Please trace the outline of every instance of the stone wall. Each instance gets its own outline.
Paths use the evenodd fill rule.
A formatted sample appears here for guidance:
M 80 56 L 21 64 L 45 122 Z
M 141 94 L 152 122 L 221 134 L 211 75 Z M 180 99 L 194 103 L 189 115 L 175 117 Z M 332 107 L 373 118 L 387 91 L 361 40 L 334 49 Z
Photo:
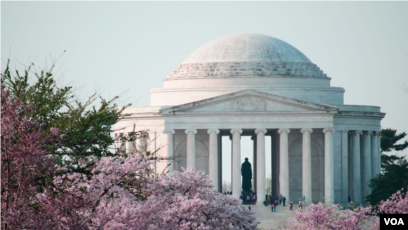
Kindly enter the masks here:
M 298 202 L 299 196 L 303 196 L 302 191 L 302 166 L 303 168 L 302 159 L 302 135 L 299 130 L 293 130 L 289 134 L 289 184 L 290 194 L 289 201 Z M 324 195 L 324 135 L 321 129 L 314 129 L 311 135 L 312 143 L 311 153 L 312 151 L 312 202 L 318 202 Z
M 197 134 L 195 136 L 195 147 L 196 161 L 195 159 L 196 169 L 199 170 L 204 171 L 207 176 L 209 173 L 209 152 L 208 148 L 209 144 L 209 136 L 206 130 L 197 130 Z M 174 170 L 182 172 L 182 168 L 186 168 L 187 157 L 187 135 L 184 130 L 175 130 L 174 141 L 174 149 L 175 149 L 174 153 L 176 157 L 174 164 Z

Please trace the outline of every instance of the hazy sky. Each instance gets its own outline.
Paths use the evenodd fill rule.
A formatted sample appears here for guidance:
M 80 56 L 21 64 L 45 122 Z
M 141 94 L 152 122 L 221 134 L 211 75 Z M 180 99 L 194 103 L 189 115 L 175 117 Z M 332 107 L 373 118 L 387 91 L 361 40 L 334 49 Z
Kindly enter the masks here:
M 382 122 L 382 128 L 390 127 L 402 131 L 408 132 L 408 94 L 399 87 L 404 84 L 408 86 L 408 2 L 5 2 L 1 1 L 1 57 L 4 62 L 10 57 L 12 66 L 21 67 L 18 61 L 25 64 L 35 61 L 35 65 L 44 65 L 45 58 L 58 57 L 66 50 L 57 63 L 58 76 L 63 76 L 64 82 L 79 87 L 78 93 L 84 96 L 93 93 L 96 89 L 101 90 L 104 97 L 111 97 L 129 90 L 125 98 L 135 106 L 148 106 L 150 102 L 149 89 L 163 87 L 162 80 L 191 53 L 205 43 L 222 36 L 238 33 L 257 33 L 272 36 L 287 42 L 303 52 L 312 62 L 316 64 L 332 79 L 331 85 L 345 88 L 345 104 L 380 106 L 386 115 Z M 245 145 L 250 149 L 248 140 Z

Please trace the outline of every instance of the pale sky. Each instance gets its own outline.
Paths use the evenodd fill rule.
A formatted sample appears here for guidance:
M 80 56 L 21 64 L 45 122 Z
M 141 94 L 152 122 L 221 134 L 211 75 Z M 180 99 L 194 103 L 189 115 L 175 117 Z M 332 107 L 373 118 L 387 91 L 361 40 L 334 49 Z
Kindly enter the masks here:
M 345 88 L 345 104 L 380 106 L 386 115 L 382 122 L 382 127 L 408 132 L 408 94 L 399 87 L 404 84 L 408 86 L 408 2 L 7 2 L 1 1 L 1 45 L 2 71 L 7 58 L 11 59 L 12 67 L 22 68 L 18 62 L 26 64 L 32 62 L 39 66 L 44 64 L 45 58 L 58 57 L 66 50 L 57 62 L 58 76 L 63 76 L 64 82 L 78 87 L 78 94 L 86 96 L 97 90 L 102 91 L 102 96 L 111 97 L 128 90 L 124 99 L 136 106 L 148 106 L 150 102 L 149 89 L 164 87 L 162 80 L 191 53 L 202 45 L 212 40 L 226 35 L 240 33 L 257 33 L 276 37 L 296 47 L 323 70 L 332 80 L 330 85 Z M 251 151 L 250 141 L 243 140 L 242 148 Z

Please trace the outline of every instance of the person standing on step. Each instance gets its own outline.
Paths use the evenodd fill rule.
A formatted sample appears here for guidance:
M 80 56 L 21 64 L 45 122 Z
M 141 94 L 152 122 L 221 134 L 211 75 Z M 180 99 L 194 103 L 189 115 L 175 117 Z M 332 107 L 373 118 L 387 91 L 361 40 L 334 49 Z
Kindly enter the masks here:
M 279 204 L 278 200 L 275 200 L 274 212 L 276 212 L 276 206 Z
M 274 203 L 271 203 L 270 208 L 271 206 L 271 212 L 274 212 Z
M 286 197 L 284 195 L 282 201 L 283 199 L 283 206 L 285 206 Z

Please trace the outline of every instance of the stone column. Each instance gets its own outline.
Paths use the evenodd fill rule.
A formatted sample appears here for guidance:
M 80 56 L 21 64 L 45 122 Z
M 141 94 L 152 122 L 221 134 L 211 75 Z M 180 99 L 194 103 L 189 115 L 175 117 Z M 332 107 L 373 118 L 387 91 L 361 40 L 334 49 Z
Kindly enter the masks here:
M 341 163 L 342 173 L 342 202 L 346 204 L 348 201 L 349 190 L 348 186 L 349 180 L 349 173 L 348 175 L 349 169 L 348 149 L 348 130 L 344 130 L 342 131 L 341 132 L 341 159 L 342 165 Z
M 126 141 L 121 139 L 126 135 L 124 133 L 120 133 L 120 150 L 122 151 L 126 151 Z
M 373 178 L 379 174 L 380 174 L 381 170 L 381 165 L 380 150 L 378 149 L 379 145 L 378 144 L 378 140 L 379 132 L 373 132 L 373 133 L 371 136 L 371 153 L 372 171 L 371 169 L 372 175 L 371 173 L 372 178 Z
M 121 143 L 120 138 L 120 133 L 115 133 L 115 152 L 119 150 L 120 148 Z
M 231 168 L 230 166 L 231 170 L 231 191 L 232 189 L 232 184 L 234 180 L 233 177 L 234 179 L 233 166 L 233 140 L 232 142 L 233 138 L 231 133 L 229 136 L 229 138 L 231 146 Z
M 351 199 L 355 204 L 360 205 L 362 200 L 361 193 L 361 175 L 360 154 L 360 136 L 362 133 L 362 131 L 355 131 L 353 134 L 353 148 L 352 155 L 353 161 L 352 159 L 353 166 L 352 164 L 353 172 L 353 176 L 352 181 L 353 185 L 352 188 L 353 192 L 352 195 L 352 199 Z
M 333 144 L 333 135 L 331 135 L 335 132 L 334 128 L 326 128 L 322 130 L 325 134 L 325 199 L 326 203 L 331 204 L 335 203 L 334 202 L 334 172 L 333 151 L 334 153 Z
M 265 169 L 265 134 L 267 130 L 263 128 L 259 128 L 254 131 L 257 135 L 256 159 L 257 161 L 256 166 L 257 176 L 257 180 L 256 184 L 257 188 L 257 204 L 263 204 L 263 202 L 265 198 L 266 188 Z
M 157 145 L 156 147 L 156 140 L 157 142 L 156 137 L 157 137 L 156 132 L 157 131 L 150 131 L 152 132 L 148 132 L 148 139 L 149 141 L 148 146 L 148 150 L 153 156 L 153 154 L 155 155 L 157 154 L 156 149 Z M 156 161 L 155 165 L 157 163 Z
M 353 131 L 349 131 L 348 134 L 349 135 L 348 142 L 348 163 L 349 167 L 348 168 L 348 195 L 352 201 L 353 195 L 353 171 L 353 154 L 354 142 L 353 144 L 354 138 L 354 133 Z
M 289 195 L 289 158 L 288 147 L 289 149 L 288 142 L 288 135 L 291 131 L 288 129 L 279 129 L 278 132 L 280 135 L 280 168 L 279 177 L 280 191 L 281 195 L 286 197 L 286 198 L 288 202 L 290 198 Z
M 369 182 L 371 178 L 371 169 L 372 171 L 371 162 L 371 138 L 372 132 L 364 132 L 363 135 L 363 148 L 362 152 L 363 156 L 363 160 L 362 164 L 363 168 L 362 172 L 363 190 L 363 199 L 365 199 L 365 197 L 371 193 L 371 190 L 369 186 Z
M 174 165 L 173 158 L 174 152 L 173 154 L 174 149 L 173 142 L 173 134 L 175 134 L 175 130 L 171 129 L 166 129 L 162 132 L 165 134 L 167 134 L 167 151 L 168 165 L 168 169 L 169 173 L 173 172 L 174 170 Z
M 232 139 L 232 146 L 233 144 L 232 153 L 232 169 L 233 173 L 232 182 L 232 190 L 233 196 L 239 199 L 242 190 L 241 175 L 241 161 L 240 140 L 240 134 L 242 133 L 242 129 L 231 129 Z
M 209 134 L 209 176 L 213 183 L 215 191 L 216 190 L 218 190 L 218 144 L 217 135 L 220 131 L 217 129 L 210 129 L 206 132 Z
M 377 151 L 376 151 L 378 155 L 379 158 L 378 163 L 379 173 L 381 173 L 381 134 L 379 130 L 377 140 L 378 140 L 377 147 Z
M 135 142 L 134 140 L 132 141 L 127 141 L 127 145 L 126 150 L 127 154 L 133 154 L 135 153 L 134 146 Z
M 253 148 L 252 150 L 253 152 L 252 172 L 253 177 L 252 182 L 252 188 L 255 193 L 257 193 L 257 158 L 257 141 L 256 134 L 255 134 L 251 136 L 251 137 Z
M 128 132 L 127 138 L 128 136 L 128 141 L 126 143 L 126 153 L 129 154 L 133 154 L 135 152 L 134 149 L 134 143 L 135 141 L 130 138 L 131 134 L 131 132 Z
M 148 133 L 144 132 L 141 132 L 140 139 L 140 152 L 144 155 L 145 155 L 148 149 Z
M 307 201 L 310 203 L 312 202 L 312 170 L 311 143 L 311 134 L 313 130 L 309 128 L 310 129 L 301 129 L 300 133 L 303 133 L 302 148 L 302 189 L 303 195 L 305 195 Z
M 142 145 L 142 140 L 141 133 L 139 133 L 136 137 L 136 151 L 139 153 L 143 152 L 142 151 L 141 147 Z
M 195 129 L 186 129 L 185 132 L 187 135 L 187 168 L 191 168 L 189 167 L 195 168 L 195 135 L 197 132 L 197 130 Z

